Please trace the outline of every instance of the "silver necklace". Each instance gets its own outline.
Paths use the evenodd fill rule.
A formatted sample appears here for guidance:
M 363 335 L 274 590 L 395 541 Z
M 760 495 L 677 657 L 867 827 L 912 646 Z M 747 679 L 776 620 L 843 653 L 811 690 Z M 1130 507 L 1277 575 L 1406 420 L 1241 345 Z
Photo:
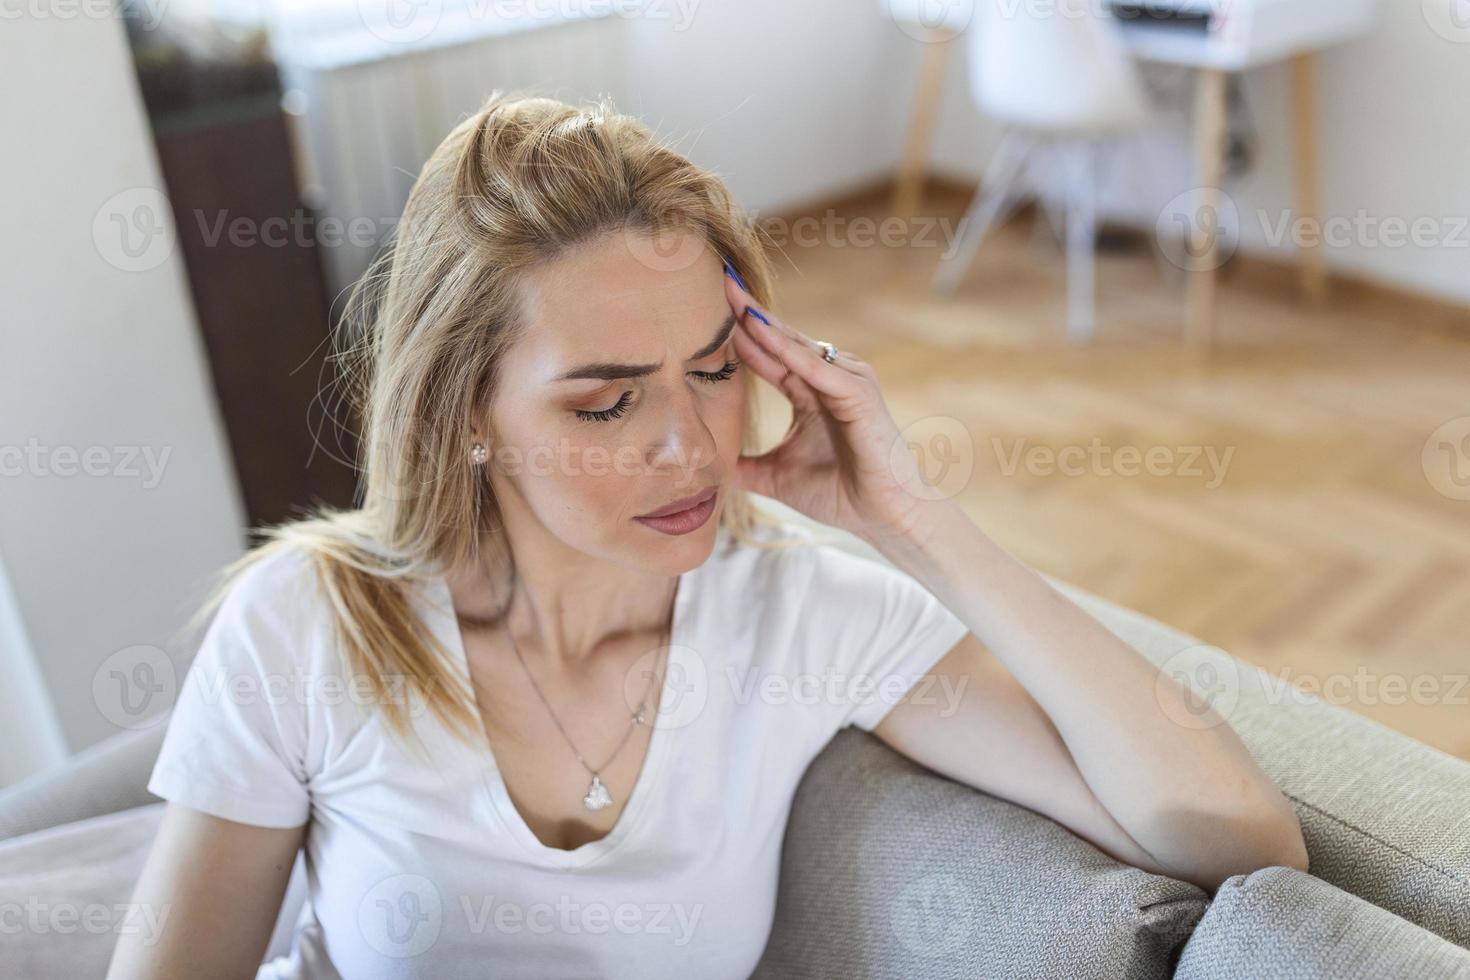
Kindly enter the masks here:
M 578 760 L 591 775 L 591 781 L 582 801 L 584 808 L 590 811 L 598 811 L 612 804 L 613 800 L 609 791 L 600 778 L 600 771 L 609 765 L 621 750 L 635 729 L 646 722 L 645 713 L 649 695 L 654 689 L 654 681 L 659 675 L 657 663 L 650 679 L 648 690 L 631 716 L 631 725 L 605 763 L 595 769 L 589 765 L 568 734 L 529 669 L 516 644 L 509 623 L 508 610 L 504 622 L 507 635 L 514 651 L 534 689 L 554 722 Z M 662 649 L 658 660 L 662 661 Z M 675 594 L 677 600 L 677 583 Z

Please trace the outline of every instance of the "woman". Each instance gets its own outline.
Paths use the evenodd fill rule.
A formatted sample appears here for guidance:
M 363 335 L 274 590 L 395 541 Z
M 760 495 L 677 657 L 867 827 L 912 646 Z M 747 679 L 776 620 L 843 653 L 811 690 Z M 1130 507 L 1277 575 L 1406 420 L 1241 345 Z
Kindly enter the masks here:
M 806 337 L 768 309 L 769 270 L 755 235 L 718 181 L 603 104 L 585 108 L 497 93 L 438 147 L 414 186 L 393 245 L 358 293 L 366 326 L 348 376 L 359 383 L 366 460 L 362 505 L 269 528 L 270 541 L 235 563 L 177 706 L 148 788 L 170 802 L 135 898 L 171 909 L 160 942 L 121 941 L 111 977 L 253 976 L 270 936 L 297 849 L 305 846 L 311 899 L 294 956 L 263 973 L 359 977 L 749 975 L 769 936 L 785 820 L 801 773 L 837 730 L 852 723 L 935 771 L 1043 812 L 1120 860 L 1212 888 L 1228 876 L 1275 864 L 1307 867 L 1294 812 L 1227 725 L 1186 703 L 1184 691 L 989 539 L 955 504 L 926 487 L 863 360 Z M 866 560 L 757 511 L 749 493 L 776 499 L 872 544 L 891 564 Z M 754 378 L 774 384 L 794 405 L 793 426 L 776 450 L 752 456 Z

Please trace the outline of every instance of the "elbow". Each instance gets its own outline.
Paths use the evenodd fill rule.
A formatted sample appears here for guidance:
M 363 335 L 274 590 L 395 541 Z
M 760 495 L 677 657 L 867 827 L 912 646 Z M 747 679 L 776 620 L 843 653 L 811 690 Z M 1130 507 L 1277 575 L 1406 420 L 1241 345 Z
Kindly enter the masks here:
M 1163 866 L 1170 875 L 1197 885 L 1212 894 L 1229 878 L 1247 875 L 1269 867 L 1288 867 L 1304 873 L 1309 873 L 1309 854 L 1300 824 L 1292 808 L 1288 805 L 1273 806 L 1252 815 L 1236 814 L 1228 818 L 1196 813 L 1187 821 L 1169 824 L 1173 829 L 1164 839 L 1171 839 L 1174 845 L 1166 854 L 1157 854 L 1156 858 L 1171 858 Z
M 1274 815 L 1248 825 L 1232 847 L 1223 848 L 1217 855 L 1220 859 L 1207 870 L 1194 880 L 1213 894 L 1228 878 L 1250 874 L 1271 867 L 1288 867 L 1303 873 L 1309 873 L 1310 859 L 1304 836 L 1299 823 L 1292 813 L 1285 817 Z
M 1273 866 L 1283 866 L 1292 868 L 1303 873 L 1310 873 L 1310 857 L 1302 830 L 1297 820 L 1293 815 L 1280 830 L 1280 840 L 1274 852 Z
M 1278 805 L 1260 817 L 1252 836 L 1259 850 L 1258 862 L 1260 867 L 1285 866 L 1309 874 L 1310 859 L 1303 831 L 1294 809 L 1284 797 L 1278 797 L 1275 801 Z

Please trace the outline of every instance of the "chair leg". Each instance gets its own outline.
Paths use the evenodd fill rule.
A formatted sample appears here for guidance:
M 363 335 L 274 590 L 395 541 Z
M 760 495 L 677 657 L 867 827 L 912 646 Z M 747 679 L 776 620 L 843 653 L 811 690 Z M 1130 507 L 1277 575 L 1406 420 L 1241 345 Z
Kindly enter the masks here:
M 1012 205 L 1011 187 L 1031 153 L 1022 136 L 1008 131 L 1003 137 L 987 169 L 974 202 L 961 222 L 959 240 L 942 259 L 931 283 L 931 290 L 940 295 L 950 295 L 964 278 L 986 233 L 1002 218 Z
M 1037 239 L 1042 228 L 1051 231 L 1051 237 L 1048 243 L 1053 255 L 1057 246 L 1065 250 L 1066 236 L 1066 216 L 1069 205 L 1068 183 L 1070 179 L 1070 144 L 1066 142 L 1051 142 L 1045 148 L 1035 169 L 1039 171 L 1040 182 L 1036 197 L 1039 219 L 1034 228 L 1033 240 Z
M 1095 261 L 1096 227 L 1093 149 L 1090 143 L 1083 142 L 1068 150 L 1067 214 L 1067 330 L 1070 341 L 1079 342 L 1092 338 L 1095 325 Z
M 1157 213 L 1163 207 L 1163 201 L 1172 196 L 1161 179 L 1153 158 L 1141 139 L 1134 135 L 1125 142 L 1114 143 L 1109 162 L 1126 146 L 1130 151 L 1129 162 L 1132 169 L 1146 189 L 1150 213 Z M 1182 292 L 1185 273 L 1183 269 L 1170 261 L 1161 244 L 1156 229 L 1148 227 L 1147 232 L 1151 257 L 1160 278 L 1168 288 Z

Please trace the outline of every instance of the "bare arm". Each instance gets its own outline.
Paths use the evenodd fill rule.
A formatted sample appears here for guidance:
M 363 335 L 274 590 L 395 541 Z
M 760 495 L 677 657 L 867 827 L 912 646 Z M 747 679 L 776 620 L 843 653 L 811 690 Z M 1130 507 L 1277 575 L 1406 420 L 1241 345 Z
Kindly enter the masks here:
M 987 537 L 958 507 L 946 500 L 905 536 L 875 545 L 931 591 L 973 630 L 933 670 L 964 685 L 957 709 L 936 698 L 908 699 L 894 707 L 873 732 L 893 747 L 935 771 L 1041 811 L 1126 862 L 1214 890 L 1226 877 L 1277 864 L 1307 870 L 1307 854 L 1297 817 L 1279 788 L 1261 771 L 1231 726 L 1215 712 L 1211 724 L 1179 725 L 1174 719 L 1203 716 L 1185 704 L 1185 689 Z
M 278 917 L 296 855 L 302 845 L 306 826 L 285 829 L 267 828 L 226 820 L 171 802 L 166 807 L 163 819 L 132 898 L 141 915 L 161 924 L 158 929 L 141 929 L 120 935 L 107 976 L 109 980 L 191 980 L 198 977 L 251 979 L 257 974 Z
M 964 623 L 1027 695 L 1025 699 L 970 645 L 961 643 L 946 668 L 975 679 L 959 715 L 934 719 L 932 706 L 906 703 L 894 707 L 874 731 L 918 761 L 982 788 L 994 787 L 1036 800 L 1041 808 L 1120 854 L 1134 854 L 1127 840 L 1170 875 L 1213 889 L 1230 875 L 1279 864 L 1305 869 L 1308 855 L 1293 808 L 1223 718 L 1207 704 L 1205 715 L 1191 710 L 1190 693 L 988 537 L 950 498 L 936 498 L 908 441 L 887 410 L 872 366 L 851 353 L 822 345 L 759 304 L 727 263 L 725 293 L 741 327 L 734 335 L 742 359 L 793 403 L 792 424 L 781 443 L 761 455 L 740 457 L 737 472 L 742 487 L 778 499 L 816 521 L 853 532 L 922 584 Z M 1027 764 L 1043 767 L 1050 780 L 1027 770 Z
M 907 698 L 892 709 L 872 732 L 897 751 L 950 778 L 1042 813 L 1090 842 L 1114 858 L 1158 874 L 1170 874 L 1128 835 L 1091 791 L 1047 714 L 973 634 L 967 634 L 930 672 L 935 678 L 950 678 L 948 689 L 960 697 L 936 695 L 937 687 L 916 686 Z

